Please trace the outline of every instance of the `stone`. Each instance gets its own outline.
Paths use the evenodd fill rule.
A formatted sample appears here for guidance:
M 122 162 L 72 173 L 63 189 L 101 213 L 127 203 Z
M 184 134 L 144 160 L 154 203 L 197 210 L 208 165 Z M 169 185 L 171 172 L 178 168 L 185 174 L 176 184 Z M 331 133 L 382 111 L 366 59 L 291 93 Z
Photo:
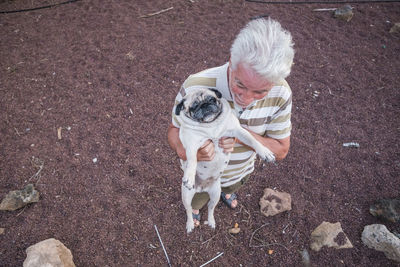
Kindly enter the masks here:
M 353 15 L 352 8 L 350 5 L 344 5 L 343 7 L 337 8 L 334 12 L 334 17 L 345 21 L 348 22 L 352 19 Z
M 50 238 L 31 246 L 26 249 L 27 257 L 23 263 L 23 267 L 44 267 L 42 266 L 51 267 L 75 267 L 72 254 L 70 250 L 61 242 L 53 238 Z
M 315 251 L 319 251 L 323 246 L 332 247 L 338 249 L 349 248 L 353 248 L 353 246 L 348 238 L 342 229 L 340 222 L 334 223 L 330 223 L 324 221 L 312 232 L 311 237 L 311 246 L 310 244 L 311 249 Z
M 362 234 L 361 240 L 365 245 L 378 251 L 384 252 L 385 256 L 389 259 L 391 259 L 395 261 L 400 262 L 400 239 L 389 231 L 384 225 L 380 224 L 369 225 L 364 227 Z
M 381 199 L 377 201 L 373 204 L 371 205 L 369 210 L 372 215 L 387 221 L 395 223 L 399 223 L 400 221 L 400 198 L 395 198 L 391 199 Z
M 304 250 L 300 251 L 301 259 L 302 257 L 302 262 L 304 267 L 310 267 L 311 265 L 311 263 L 309 253 L 307 249 L 302 249 Z
M 395 23 L 391 28 L 389 32 L 392 33 L 399 33 L 400 31 L 400 23 Z
M 4 234 L 5 230 L 5 228 L 0 228 L 0 235 Z
M 234 234 L 238 234 L 239 233 L 241 229 L 238 227 L 236 228 L 232 228 L 228 230 L 229 233 Z
M 23 207 L 30 203 L 38 202 L 39 200 L 39 192 L 34 188 L 33 184 L 27 184 L 23 190 L 20 190 L 10 191 L 2 201 L 0 205 L 0 210 L 13 211 Z
M 266 216 L 272 216 L 285 211 L 291 210 L 291 198 L 290 194 L 284 192 L 280 192 L 269 188 L 265 188 L 264 191 L 264 195 L 261 197 L 259 202 L 260 208 L 261 213 Z

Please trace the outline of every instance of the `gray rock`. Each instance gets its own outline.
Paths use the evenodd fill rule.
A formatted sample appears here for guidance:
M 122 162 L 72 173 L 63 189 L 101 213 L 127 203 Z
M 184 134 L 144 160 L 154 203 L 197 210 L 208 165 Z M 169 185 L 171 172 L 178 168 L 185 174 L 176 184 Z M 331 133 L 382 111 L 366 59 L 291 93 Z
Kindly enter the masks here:
M 259 202 L 260 208 L 261 213 L 266 216 L 272 216 L 285 211 L 290 210 L 291 210 L 291 198 L 290 194 L 283 192 L 279 192 L 275 190 L 269 188 L 265 188 L 264 191 L 264 195 L 261 197 Z
M 399 33 L 400 31 L 400 23 L 395 23 L 392 27 L 391 26 L 390 33 Z
M 345 6 L 338 8 L 334 11 L 334 17 L 345 21 L 348 22 L 352 19 L 353 15 L 352 8 L 350 5 L 345 5 Z
M 27 253 L 27 257 L 23 263 L 23 267 L 76 267 L 73 261 L 73 257 L 70 250 L 66 247 L 60 241 L 53 238 L 51 238 L 40 242 L 27 248 L 26 253 Z
M 391 259 L 395 261 L 400 262 L 400 239 L 389 231 L 384 225 L 380 224 L 375 224 L 371 225 L 365 226 L 361 237 L 362 241 L 365 245 L 378 251 L 384 252 L 385 256 L 389 259 Z
M 28 184 L 23 190 L 20 190 L 10 191 L 2 201 L 0 204 L 0 210 L 2 210 L 13 211 L 23 207 L 30 203 L 37 202 L 39 201 L 39 192 L 35 190 L 34 186 L 32 184 Z
M 302 257 L 302 262 L 304 267 L 310 267 L 311 265 L 310 257 L 307 249 L 302 249 L 304 250 L 300 251 L 301 259 Z
M 353 248 L 353 246 L 348 238 L 342 230 L 340 222 L 335 223 L 323 222 L 312 232 L 311 237 L 311 246 L 310 244 L 311 249 L 315 251 L 319 251 L 323 246 L 332 247 L 338 249 L 349 248 Z
M 379 200 L 372 205 L 371 205 L 369 210 L 372 215 L 390 222 L 396 223 L 400 223 L 400 198 L 395 198 L 393 199 L 383 199 Z

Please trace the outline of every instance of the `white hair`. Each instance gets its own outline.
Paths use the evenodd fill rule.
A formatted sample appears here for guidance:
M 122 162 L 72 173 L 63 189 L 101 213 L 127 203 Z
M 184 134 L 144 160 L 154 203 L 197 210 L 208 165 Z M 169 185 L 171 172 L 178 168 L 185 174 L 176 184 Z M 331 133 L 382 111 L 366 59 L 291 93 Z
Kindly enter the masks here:
M 262 77 L 273 83 L 277 82 L 285 78 L 289 75 L 293 61 L 294 53 L 292 38 L 291 34 L 282 28 L 279 22 L 276 21 L 269 18 L 268 20 L 264 19 L 258 19 L 250 21 L 239 33 L 233 43 L 231 49 L 231 66 L 234 71 L 239 63 L 246 64 Z

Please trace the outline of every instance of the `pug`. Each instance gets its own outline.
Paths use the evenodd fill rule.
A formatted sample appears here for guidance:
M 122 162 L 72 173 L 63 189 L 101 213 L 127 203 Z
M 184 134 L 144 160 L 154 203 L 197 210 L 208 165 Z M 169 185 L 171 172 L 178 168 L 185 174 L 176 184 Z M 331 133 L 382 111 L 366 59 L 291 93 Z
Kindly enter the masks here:
M 184 174 L 182 180 L 182 200 L 186 210 L 187 218 L 186 229 L 189 234 L 194 228 L 194 224 L 191 204 L 194 194 L 200 192 L 207 192 L 210 197 L 208 205 L 208 225 L 214 229 L 216 225 L 214 215 L 214 210 L 220 198 L 221 190 L 220 178 L 230 159 L 230 153 L 226 153 L 218 145 L 218 140 L 222 137 L 235 137 L 248 146 L 253 148 L 260 157 L 264 160 L 270 162 L 275 160 L 274 154 L 253 137 L 248 131 L 241 127 L 238 119 L 234 114 L 227 100 L 223 98 L 220 92 L 214 89 L 202 88 L 193 90 L 186 94 L 175 109 L 175 113 L 180 124 L 179 137 L 186 151 L 187 160 L 182 163 Z M 211 161 L 201 161 L 197 162 L 197 151 L 209 138 L 213 141 L 215 148 L 215 158 Z

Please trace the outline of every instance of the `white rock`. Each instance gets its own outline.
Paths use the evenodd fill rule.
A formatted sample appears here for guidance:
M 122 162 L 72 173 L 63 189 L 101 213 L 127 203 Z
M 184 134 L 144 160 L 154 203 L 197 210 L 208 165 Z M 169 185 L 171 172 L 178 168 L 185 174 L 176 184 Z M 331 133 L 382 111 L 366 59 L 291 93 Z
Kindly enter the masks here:
M 380 224 L 374 224 L 372 225 L 365 226 L 361 237 L 362 241 L 365 245 L 378 251 L 384 252 L 387 258 L 400 262 L 400 239 L 389 231 L 384 225 Z
M 311 237 L 312 242 L 310 246 L 313 251 L 319 251 L 323 246 L 332 247 L 338 249 L 347 248 L 351 248 L 353 247 L 350 241 L 343 231 L 340 222 L 335 223 L 323 222 L 312 232 Z
M 40 242 L 27 248 L 27 257 L 23 263 L 23 267 L 76 267 L 72 260 L 73 258 L 70 250 L 66 247 L 59 241 L 53 238 L 51 238 Z

